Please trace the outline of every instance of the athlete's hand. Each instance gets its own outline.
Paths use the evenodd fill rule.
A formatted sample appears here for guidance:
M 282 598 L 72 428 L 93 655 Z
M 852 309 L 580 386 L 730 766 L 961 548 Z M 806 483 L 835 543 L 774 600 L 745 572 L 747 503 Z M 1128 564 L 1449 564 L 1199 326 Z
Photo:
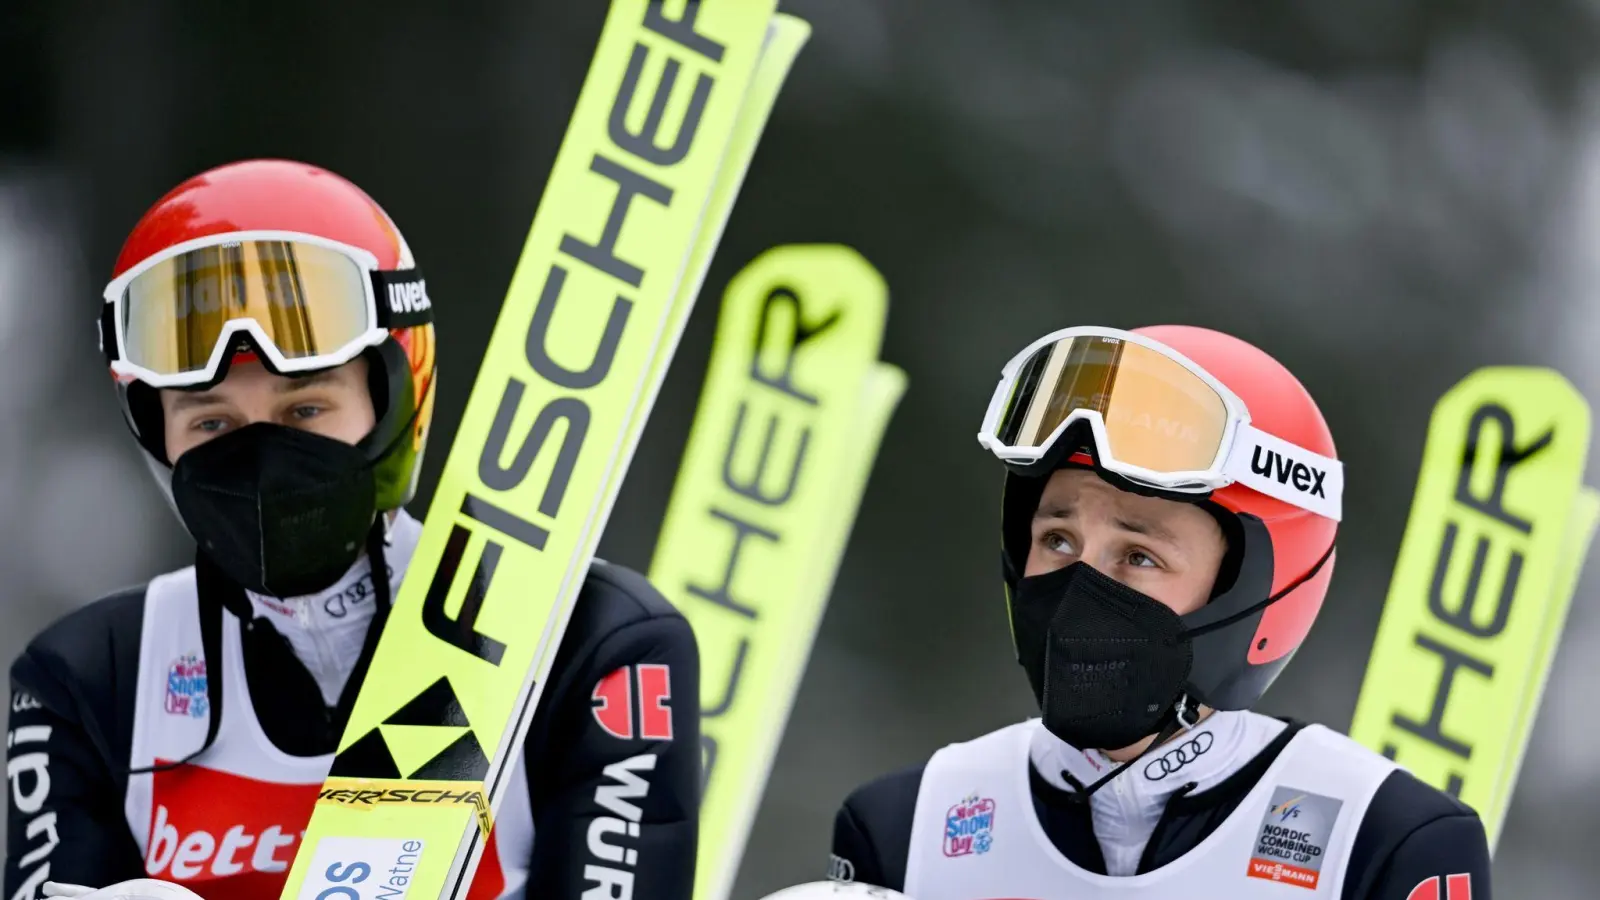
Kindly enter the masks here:
M 81 886 L 47 882 L 43 886 L 42 895 L 47 898 L 74 898 L 78 900 L 203 900 L 197 894 L 177 884 L 151 879 L 134 879 L 98 889 Z

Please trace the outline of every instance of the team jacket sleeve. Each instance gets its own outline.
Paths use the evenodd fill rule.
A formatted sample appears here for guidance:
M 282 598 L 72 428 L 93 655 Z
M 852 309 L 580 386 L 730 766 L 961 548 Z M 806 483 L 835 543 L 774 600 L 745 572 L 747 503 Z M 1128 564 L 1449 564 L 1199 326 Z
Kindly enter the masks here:
M 1484 830 L 1476 815 L 1455 815 L 1434 820 L 1415 830 L 1400 843 L 1383 867 L 1371 889 L 1363 895 L 1363 900 L 1489 900 L 1491 887 L 1489 854 Z
M 904 885 L 887 877 L 871 837 L 847 803 L 836 812 L 828 873 L 832 880 L 851 881 L 898 890 Z
M 83 713 L 62 667 L 31 648 L 18 657 L 11 669 L 10 717 L 7 738 L 7 846 L 4 882 L 5 896 L 11 900 L 37 898 L 45 880 L 99 887 L 143 875 L 140 855 L 123 815 L 121 793 L 92 719 Z
M 678 615 L 663 615 L 632 622 L 605 636 L 565 692 L 553 733 L 559 746 L 543 750 L 550 770 L 529 777 L 535 824 L 534 856 L 530 873 L 530 894 L 555 900 L 579 900 L 583 897 L 646 897 L 661 900 L 689 900 L 693 896 L 701 772 L 698 651 L 690 624 Z
M 849 795 L 836 814 L 829 863 L 828 878 L 841 881 L 853 881 L 894 890 L 903 890 L 914 814 L 923 767 L 919 765 L 881 777 L 860 787 Z
M 1392 774 L 1375 795 L 1364 817 L 1353 847 L 1341 900 L 1489 900 L 1491 888 L 1491 866 L 1485 830 L 1475 811 L 1402 770 Z

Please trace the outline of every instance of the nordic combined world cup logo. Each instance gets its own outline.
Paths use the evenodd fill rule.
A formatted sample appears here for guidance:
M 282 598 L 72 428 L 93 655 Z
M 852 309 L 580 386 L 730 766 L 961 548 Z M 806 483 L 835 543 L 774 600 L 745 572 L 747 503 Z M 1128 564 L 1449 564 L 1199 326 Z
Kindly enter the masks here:
M 950 857 L 987 853 L 992 847 L 995 812 L 995 800 L 971 794 L 951 807 L 947 813 L 943 850 L 945 856 Z
M 169 714 L 199 718 L 205 717 L 208 712 L 206 662 L 195 654 L 188 654 L 173 661 L 169 667 L 166 686 L 165 711 Z

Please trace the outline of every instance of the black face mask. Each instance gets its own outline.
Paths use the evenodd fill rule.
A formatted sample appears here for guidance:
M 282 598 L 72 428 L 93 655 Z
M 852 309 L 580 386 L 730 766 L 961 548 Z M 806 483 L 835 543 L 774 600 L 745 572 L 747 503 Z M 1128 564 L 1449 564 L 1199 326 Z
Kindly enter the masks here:
M 318 592 L 334 584 L 356 562 L 376 514 L 376 491 L 372 468 L 362 452 L 346 443 L 293 428 L 269 423 L 252 423 L 184 452 L 173 469 L 172 494 L 180 516 L 206 556 L 243 588 L 267 596 L 290 597 Z
M 1102 574 L 1082 561 L 1043 575 L 1019 579 L 1012 604 L 1012 625 L 1020 660 L 1041 708 L 1044 727 L 1058 738 L 1080 749 L 1115 749 L 1128 746 L 1171 725 L 1191 670 L 1193 654 L 1189 635 L 1180 617 L 1167 606 Z

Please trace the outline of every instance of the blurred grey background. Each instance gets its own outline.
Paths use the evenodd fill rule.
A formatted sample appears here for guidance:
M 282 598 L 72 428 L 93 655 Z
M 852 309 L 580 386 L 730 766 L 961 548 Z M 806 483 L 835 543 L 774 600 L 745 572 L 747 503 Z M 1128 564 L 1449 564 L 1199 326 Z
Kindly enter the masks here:
M 1033 712 L 1023 677 L 1011 659 L 994 552 L 1000 472 L 972 438 L 998 368 L 1023 342 L 1062 324 L 1186 322 L 1229 330 L 1264 347 L 1297 371 L 1324 407 L 1350 474 L 1338 573 L 1316 631 L 1262 708 L 1347 727 L 1401 534 L 1432 403 L 1457 379 L 1484 363 L 1546 363 L 1600 399 L 1600 61 L 1600 2 L 1483 3 L 1460 0 L 1154 0 L 1120 4 L 1075 0 L 785 0 L 816 29 L 780 99 L 601 548 L 608 558 L 646 568 L 699 389 L 721 290 L 736 270 L 773 243 L 834 240 L 855 245 L 885 273 L 894 292 L 884 357 L 909 371 L 910 389 L 891 425 L 737 884 L 739 898 L 822 876 L 835 805 L 857 782 Z M 408 235 L 437 299 L 443 375 L 436 433 L 451 435 L 596 42 L 606 4 L 461 0 L 448 4 L 291 0 L 271 4 L 17 0 L 0 11 L 0 501 L 9 525 L 0 546 L 0 654 L 9 659 L 39 626 L 106 591 L 189 561 L 183 533 L 153 488 L 121 423 L 93 334 L 98 295 L 123 236 L 149 204 L 184 177 L 233 158 L 274 155 L 306 159 L 343 173 L 381 200 Z M 1600 756 L 1592 700 L 1600 686 L 1600 575 L 1591 564 L 1572 614 L 1495 865 L 1500 896 L 1590 897 L 1600 864 L 1588 838 L 1600 825 Z M 428 470 L 430 484 L 445 456 L 439 440 Z

